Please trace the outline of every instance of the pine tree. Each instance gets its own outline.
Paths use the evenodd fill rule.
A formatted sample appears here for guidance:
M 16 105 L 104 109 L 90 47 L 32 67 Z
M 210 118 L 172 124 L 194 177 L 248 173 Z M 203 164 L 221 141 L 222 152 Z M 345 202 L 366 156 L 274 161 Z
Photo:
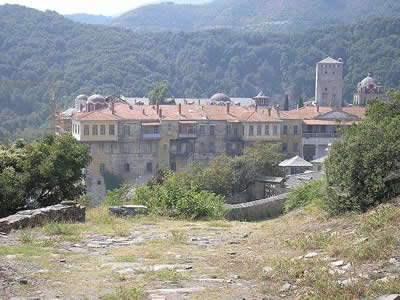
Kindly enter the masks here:
M 287 94 L 285 96 L 284 109 L 282 110 L 287 111 L 289 110 L 289 98 Z
M 298 104 L 298 106 L 299 108 L 304 107 L 304 102 L 302 97 L 300 97 Z

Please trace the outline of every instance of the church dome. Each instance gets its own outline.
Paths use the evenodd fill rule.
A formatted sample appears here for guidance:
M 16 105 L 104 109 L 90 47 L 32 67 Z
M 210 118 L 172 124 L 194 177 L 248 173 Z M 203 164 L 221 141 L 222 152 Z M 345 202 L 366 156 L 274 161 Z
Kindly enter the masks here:
M 360 84 L 361 87 L 368 87 L 370 85 L 376 85 L 375 83 L 375 79 L 373 78 L 371 74 L 367 74 L 369 75 L 361 81 Z
M 75 100 L 76 102 L 79 101 L 87 101 L 88 97 L 87 95 L 82 94 L 78 96 L 77 96 Z
M 226 95 L 222 93 L 218 93 L 214 95 L 210 98 L 211 103 L 212 102 L 231 102 L 231 99 Z
M 103 103 L 105 102 L 105 98 L 103 96 L 98 94 L 93 94 L 95 95 L 90 96 L 87 101 L 88 101 L 88 103 L 96 104 L 97 103 Z

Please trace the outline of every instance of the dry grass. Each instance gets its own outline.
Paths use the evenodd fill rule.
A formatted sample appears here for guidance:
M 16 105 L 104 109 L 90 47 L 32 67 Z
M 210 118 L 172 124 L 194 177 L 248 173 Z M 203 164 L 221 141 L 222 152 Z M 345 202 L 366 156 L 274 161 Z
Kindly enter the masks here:
M 192 299 L 231 299 L 237 297 L 254 298 L 281 294 L 282 284 L 290 283 L 292 288 L 284 293 L 292 297 L 315 299 L 329 299 L 370 298 L 387 293 L 399 293 L 400 269 L 385 269 L 391 256 L 400 261 L 400 248 L 399 244 L 400 230 L 398 223 L 400 208 L 393 206 L 383 206 L 362 216 L 353 214 L 337 218 L 328 218 L 326 214 L 317 208 L 296 211 L 276 219 L 250 223 L 222 221 L 198 222 L 151 217 L 131 218 L 108 217 L 106 206 L 88 210 L 86 224 L 50 224 L 41 229 L 26 230 L 14 233 L 16 237 L 14 245 L 0 245 L 0 256 L 11 254 L 22 254 L 20 259 L 37 267 L 29 275 L 46 285 L 37 288 L 55 290 L 67 298 L 72 296 L 83 297 L 104 295 L 102 299 L 142 299 L 146 294 L 146 290 L 155 288 L 200 285 L 193 279 L 200 276 L 217 279 L 240 278 L 241 286 L 223 283 L 205 286 L 205 290 L 190 295 Z M 87 235 L 105 234 L 117 237 L 128 237 L 132 235 L 149 234 L 160 235 L 164 237 L 119 248 L 96 249 L 97 254 L 80 254 L 58 249 L 58 244 L 68 241 L 84 242 Z M 127 273 L 119 273 L 111 266 L 118 263 L 130 265 L 151 266 L 157 264 L 190 264 L 193 269 L 183 272 L 173 269 L 166 269 L 155 272 L 135 270 Z M 340 275 L 331 272 L 331 262 L 340 259 L 352 264 L 351 269 Z M 296 258 L 312 251 L 318 253 L 317 257 L 310 259 Z M 17 296 L 28 296 L 33 290 L 20 288 Z M 345 285 L 340 282 L 345 279 L 357 276 L 358 280 Z M 217 241 L 217 245 L 199 243 L 202 238 Z M 359 274 L 380 274 L 360 278 Z M 269 273 L 262 270 L 267 266 L 273 268 Z M 48 273 L 40 273 L 37 269 L 48 269 Z M 365 241 L 355 244 L 361 237 L 366 237 Z M 382 273 L 373 273 L 377 270 L 386 270 Z M 62 258 L 66 263 L 59 263 Z M 200 237 L 193 240 L 193 236 Z

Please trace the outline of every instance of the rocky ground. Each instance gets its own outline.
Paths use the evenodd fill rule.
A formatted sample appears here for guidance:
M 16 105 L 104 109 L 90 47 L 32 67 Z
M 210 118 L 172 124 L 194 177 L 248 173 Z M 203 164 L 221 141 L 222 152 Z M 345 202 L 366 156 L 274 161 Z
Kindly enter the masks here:
M 7 299 L 239 299 L 293 299 L 297 298 L 318 299 L 373 299 L 380 296 L 400 293 L 400 209 L 395 205 L 384 206 L 365 215 L 350 215 L 338 218 L 329 218 L 319 209 L 311 207 L 271 220 L 248 223 L 221 221 L 195 222 L 151 217 L 122 219 L 108 216 L 105 207 L 89 210 L 86 224 L 49 224 L 44 227 L 11 232 L 7 235 L 0 235 L 0 299 Z

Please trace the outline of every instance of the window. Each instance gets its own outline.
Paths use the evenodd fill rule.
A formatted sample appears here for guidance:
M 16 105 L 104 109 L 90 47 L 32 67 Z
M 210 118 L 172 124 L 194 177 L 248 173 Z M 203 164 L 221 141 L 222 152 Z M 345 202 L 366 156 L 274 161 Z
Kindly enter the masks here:
M 89 135 L 89 125 L 84 125 L 84 135 L 87 135 L 85 136 Z
M 167 128 L 168 132 L 168 135 L 172 135 L 172 124 L 168 124 Z
M 326 133 L 326 126 L 325 125 L 321 125 L 320 128 L 320 132 L 322 133 Z
M 286 143 L 282 143 L 282 152 L 286 153 L 288 150 L 288 144 Z
M 78 123 L 77 129 L 77 133 L 80 134 L 80 125 Z
M 130 132 L 130 126 L 128 125 L 124 125 L 124 136 L 130 136 L 131 135 Z
M 298 143 L 293 143 L 293 152 L 298 152 Z
M 194 128 L 194 126 L 193 125 L 189 125 L 188 128 L 188 134 L 194 134 L 195 133 Z
M 276 136 L 278 135 L 278 125 L 273 125 L 273 135 Z
M 172 171 L 176 171 L 176 162 L 171 162 L 170 165 L 170 167 Z
M 98 126 L 96 125 L 92 125 L 92 135 L 98 135 Z
M 209 131 L 211 136 L 214 136 L 215 134 L 215 125 L 211 124 L 213 125 L 210 125 L 210 131 Z
M 130 167 L 129 163 L 125 163 L 124 166 L 124 170 L 125 172 L 129 172 L 130 171 Z
M 152 172 L 153 167 L 152 166 L 152 162 L 148 162 L 147 164 L 146 162 L 146 171 L 150 173 Z
M 266 124 L 264 130 L 264 134 L 267 136 L 271 135 L 270 134 L 270 129 L 269 124 Z
M 262 125 L 257 125 L 257 134 L 258 136 L 262 135 Z
M 226 128 L 228 129 L 226 129 L 227 131 L 227 136 L 231 136 L 232 134 L 232 125 L 228 124 Z
M 105 135 L 105 125 L 100 125 L 100 135 Z
M 205 135 L 206 133 L 206 125 L 202 124 L 200 126 L 200 135 Z
M 283 128 L 283 133 L 281 134 L 285 135 L 288 135 L 288 125 L 283 125 L 282 130 Z
M 242 134 L 244 137 L 245 133 L 245 126 L 242 126 Z
M 239 130 L 236 126 L 234 129 L 234 137 L 238 137 L 239 135 Z
M 294 125 L 293 127 L 294 135 L 298 135 L 298 125 Z
M 249 125 L 249 136 L 254 136 L 254 126 L 253 125 Z
M 159 134 L 160 132 L 160 127 L 158 126 L 153 126 L 153 134 Z
M 109 125 L 109 135 L 114 135 L 115 133 L 115 126 L 113 125 Z
M 182 146 L 179 142 L 179 144 L 177 144 L 177 153 L 181 153 L 182 149 Z
M 103 173 L 105 170 L 105 164 L 104 163 L 100 163 L 99 168 L 100 173 Z

